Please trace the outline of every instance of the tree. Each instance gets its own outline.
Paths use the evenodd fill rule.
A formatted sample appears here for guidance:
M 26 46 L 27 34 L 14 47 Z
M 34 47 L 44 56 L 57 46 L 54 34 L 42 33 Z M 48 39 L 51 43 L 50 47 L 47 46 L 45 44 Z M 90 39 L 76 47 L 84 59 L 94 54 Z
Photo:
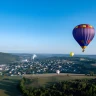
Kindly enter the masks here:
M 90 76 L 93 76 L 94 74 L 95 73 L 91 71 L 90 74 Z

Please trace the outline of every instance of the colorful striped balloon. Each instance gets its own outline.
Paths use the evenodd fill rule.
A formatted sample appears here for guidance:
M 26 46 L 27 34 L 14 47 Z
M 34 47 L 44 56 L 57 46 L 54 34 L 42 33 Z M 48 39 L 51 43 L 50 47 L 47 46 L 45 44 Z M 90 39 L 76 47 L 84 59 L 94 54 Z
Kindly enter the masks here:
M 77 26 L 73 29 L 73 36 L 75 40 L 76 40 L 83 50 L 82 52 L 84 52 L 84 50 L 89 44 L 91 42 L 95 35 L 95 31 L 94 27 L 88 24 L 81 24 Z

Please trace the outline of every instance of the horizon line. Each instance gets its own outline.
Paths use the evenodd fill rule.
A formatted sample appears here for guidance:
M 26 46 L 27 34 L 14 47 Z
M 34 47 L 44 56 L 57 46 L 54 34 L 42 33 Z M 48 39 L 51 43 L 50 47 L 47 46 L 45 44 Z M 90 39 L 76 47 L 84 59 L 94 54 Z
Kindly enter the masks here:
M 27 52 L 29 53 L 25 52 L 24 53 L 22 52 L 10 52 L 12 53 L 8 52 L 1 52 L 4 53 L 17 54 L 40 54 L 44 55 L 42 54 L 54 55 L 69 55 L 71 53 L 62 54 L 64 53 L 31 53 Z M 96 54 L 74 54 L 77 55 L 96 55 Z

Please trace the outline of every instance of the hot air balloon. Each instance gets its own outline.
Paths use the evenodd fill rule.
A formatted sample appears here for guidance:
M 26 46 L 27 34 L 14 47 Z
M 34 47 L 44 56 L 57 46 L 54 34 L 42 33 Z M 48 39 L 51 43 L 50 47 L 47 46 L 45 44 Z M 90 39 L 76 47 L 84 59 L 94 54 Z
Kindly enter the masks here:
M 74 54 L 73 52 L 70 52 L 70 55 L 71 57 L 75 55 Z
M 55 73 L 60 74 L 60 71 L 58 70 L 55 71 L 57 72 Z
M 76 40 L 83 50 L 81 51 L 84 52 L 85 50 L 85 49 L 89 44 L 91 42 L 95 35 L 95 31 L 94 27 L 88 24 L 81 24 L 77 26 L 73 29 L 73 36 L 75 40 Z

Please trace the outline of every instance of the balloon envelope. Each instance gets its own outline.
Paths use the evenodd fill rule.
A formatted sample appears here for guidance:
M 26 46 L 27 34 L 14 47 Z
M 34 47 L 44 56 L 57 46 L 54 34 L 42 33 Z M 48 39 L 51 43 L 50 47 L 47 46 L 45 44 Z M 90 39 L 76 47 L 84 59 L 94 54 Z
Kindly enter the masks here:
M 74 54 L 73 52 L 70 52 L 70 55 L 71 57 L 75 55 Z
M 61 72 L 58 70 L 56 70 L 56 73 L 59 74 Z
M 73 29 L 73 36 L 74 38 L 81 47 L 83 50 L 87 47 L 94 37 L 95 35 L 95 31 L 94 27 L 88 24 L 81 24 L 77 26 Z

